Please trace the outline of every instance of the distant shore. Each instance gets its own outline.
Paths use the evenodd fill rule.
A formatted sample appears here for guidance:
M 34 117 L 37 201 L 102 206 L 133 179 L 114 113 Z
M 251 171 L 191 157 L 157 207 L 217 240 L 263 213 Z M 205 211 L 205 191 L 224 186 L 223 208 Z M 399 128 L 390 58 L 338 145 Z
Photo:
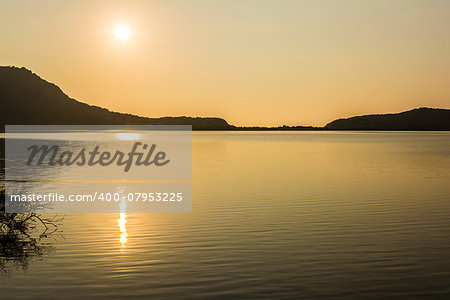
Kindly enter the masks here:
M 450 109 L 445 109 L 421 107 L 398 113 L 364 115 L 338 119 L 331 122 L 322 127 L 306 126 L 299 125 L 295 126 L 262 127 L 256 126 L 242 127 L 229 124 L 225 119 L 218 117 L 190 117 L 186 116 L 154 118 L 110 111 L 106 108 L 86 104 L 69 97 L 56 85 L 46 81 L 27 69 L 8 66 L 1 66 L 0 71 L 0 85 L 2 89 L 1 106 L 4 113 L 3 124 L 14 125 L 191 125 L 193 130 L 226 131 L 295 131 L 350 130 L 397 131 L 445 131 L 450 130 Z M 249 115 L 248 120 L 253 116 Z

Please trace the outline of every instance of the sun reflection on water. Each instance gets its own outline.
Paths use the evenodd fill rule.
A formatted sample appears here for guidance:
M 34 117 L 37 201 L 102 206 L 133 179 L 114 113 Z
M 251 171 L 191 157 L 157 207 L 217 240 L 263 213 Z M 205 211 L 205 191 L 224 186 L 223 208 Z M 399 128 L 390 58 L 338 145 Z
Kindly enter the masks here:
M 127 221 L 126 217 L 127 217 L 126 213 L 122 213 L 121 211 L 120 216 L 120 217 L 121 218 L 117 219 L 119 226 L 121 234 L 120 235 L 120 242 L 122 246 L 122 247 L 126 247 L 126 244 L 128 240 L 128 235 L 126 225 Z
M 120 132 L 115 134 L 116 138 L 120 140 L 127 141 L 135 140 L 139 140 L 141 137 L 139 133 L 131 132 Z
M 126 201 L 125 197 L 122 197 L 120 205 L 120 217 L 117 221 L 119 226 L 120 234 L 120 239 L 119 239 L 122 247 L 122 251 L 126 246 L 127 241 L 128 243 L 128 235 L 126 225 L 127 221 L 126 206 Z M 123 193 L 123 189 L 119 189 L 119 192 Z

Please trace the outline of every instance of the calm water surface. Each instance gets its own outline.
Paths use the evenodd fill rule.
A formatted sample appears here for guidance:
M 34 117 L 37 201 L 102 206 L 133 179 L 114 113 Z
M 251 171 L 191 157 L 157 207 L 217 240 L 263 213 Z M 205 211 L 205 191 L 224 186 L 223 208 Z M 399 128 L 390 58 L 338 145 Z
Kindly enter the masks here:
M 6 272 L 0 279 L 0 299 L 37 297 L 44 298 L 120 298 L 127 296 L 142 298 L 275 298 L 378 298 L 389 296 L 403 298 L 450 298 L 450 132 L 261 132 L 253 133 L 195 132 L 193 136 L 193 214 L 67 214 L 59 227 L 60 233 L 37 239 L 40 254 L 1 260 Z

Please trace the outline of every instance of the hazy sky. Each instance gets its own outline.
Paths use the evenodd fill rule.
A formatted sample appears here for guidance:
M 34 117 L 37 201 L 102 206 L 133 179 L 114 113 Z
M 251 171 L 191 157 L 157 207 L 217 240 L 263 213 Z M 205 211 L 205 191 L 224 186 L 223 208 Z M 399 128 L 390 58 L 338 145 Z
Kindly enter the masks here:
M 421 106 L 450 108 L 450 1 L 444 0 L 303 1 L 226 0 L 184 1 L 42 1 L 0 0 L 0 65 L 25 66 L 45 79 L 58 85 L 69 96 L 80 101 L 118 111 L 154 117 L 170 115 L 219 116 L 236 125 L 323 125 L 335 118 L 357 114 L 395 112 Z M 119 23 L 128 26 L 131 32 L 128 40 L 122 41 L 115 38 L 113 31 Z

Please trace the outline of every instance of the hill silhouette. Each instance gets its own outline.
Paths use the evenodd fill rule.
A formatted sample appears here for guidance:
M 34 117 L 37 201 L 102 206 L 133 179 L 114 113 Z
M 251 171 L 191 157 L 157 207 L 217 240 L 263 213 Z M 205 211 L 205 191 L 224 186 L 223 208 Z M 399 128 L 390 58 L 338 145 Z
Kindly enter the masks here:
M 404 130 L 408 131 L 415 130 L 419 131 L 426 130 L 450 130 L 450 109 L 418 108 L 412 110 L 399 113 L 387 114 L 377 114 L 358 116 L 345 119 L 341 119 L 335 120 L 327 124 L 324 128 L 331 130 Z
M 109 111 L 108 109 L 83 103 L 69 97 L 56 85 L 46 81 L 24 67 L 20 68 L 11 66 L 0 66 L 0 100 L 2 116 L 2 132 L 5 124 L 12 125 L 192 125 L 193 130 L 237 130 L 256 131 L 271 130 L 275 131 L 298 130 L 450 130 L 450 109 L 420 108 L 393 114 L 380 114 L 357 116 L 345 119 L 334 120 L 323 127 L 301 126 L 255 127 L 237 127 L 229 124 L 222 118 L 178 117 L 171 117 L 151 118 Z
M 221 118 L 175 117 L 150 118 L 115 112 L 96 106 L 92 106 L 78 101 L 69 97 L 56 85 L 44 80 L 26 68 L 21 68 L 5 66 L 0 66 L 0 96 L 3 124 L 14 125 L 192 125 L 193 129 L 200 130 L 221 130 L 234 128 Z

